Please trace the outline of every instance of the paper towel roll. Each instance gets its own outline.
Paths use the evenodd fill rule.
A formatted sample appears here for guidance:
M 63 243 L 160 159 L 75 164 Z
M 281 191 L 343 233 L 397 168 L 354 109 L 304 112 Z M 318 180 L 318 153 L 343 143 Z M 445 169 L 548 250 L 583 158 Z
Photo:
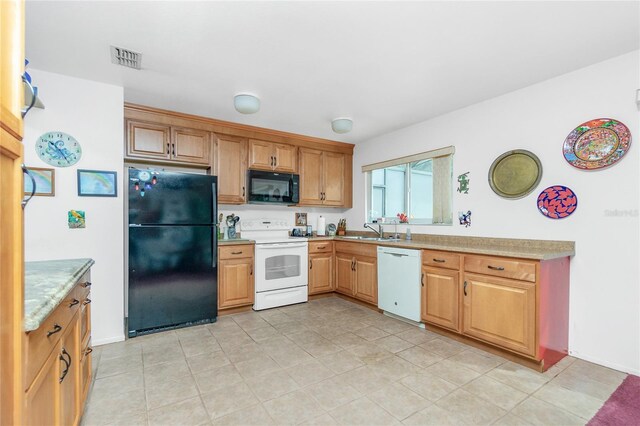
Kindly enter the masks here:
M 326 234 L 326 225 L 325 218 L 321 216 L 320 215 L 317 221 L 317 235 L 320 236 L 325 236 Z

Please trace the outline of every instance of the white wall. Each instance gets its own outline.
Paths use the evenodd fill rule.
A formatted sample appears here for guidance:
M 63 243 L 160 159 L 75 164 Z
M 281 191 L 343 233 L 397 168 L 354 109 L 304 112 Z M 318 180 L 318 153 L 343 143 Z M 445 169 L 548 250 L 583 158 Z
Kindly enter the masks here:
M 75 137 L 82 144 L 83 152 L 81 160 L 74 166 L 66 168 L 55 168 L 55 197 L 34 197 L 25 210 L 25 256 L 27 261 L 87 257 L 93 258 L 96 262 L 92 269 L 92 342 L 97 345 L 124 339 L 123 318 L 123 129 L 123 88 L 36 70 L 30 68 L 34 83 L 38 85 L 46 110 L 32 109 L 25 119 L 25 165 L 35 167 L 51 167 L 39 159 L 34 148 L 37 137 L 48 131 L 62 131 Z M 77 168 L 116 171 L 118 179 L 118 198 L 77 197 Z M 86 211 L 86 229 L 69 229 L 67 225 L 67 212 L 71 209 Z
M 455 145 L 454 176 L 470 171 L 470 190 L 468 195 L 454 194 L 453 208 L 455 224 L 458 211 L 472 210 L 472 227 L 411 226 L 412 232 L 493 237 L 568 240 L 575 240 L 577 253 L 571 262 L 570 327 L 570 353 L 577 357 L 629 372 L 640 373 L 640 301 L 638 274 L 639 246 L 638 198 L 640 130 L 634 91 L 640 87 L 638 75 L 639 53 L 633 52 L 394 132 L 357 144 L 354 156 L 354 208 L 347 214 L 350 224 L 363 222 L 365 215 L 365 186 L 362 165 L 451 145 Z M 616 165 L 606 170 L 585 172 L 568 165 L 562 155 L 562 143 L 572 129 L 583 122 L 600 117 L 616 118 L 627 125 L 635 139 L 628 154 Z M 498 197 L 489 187 L 487 178 L 490 165 L 497 156 L 511 149 L 528 149 L 540 157 L 544 170 L 542 180 L 537 190 L 523 199 L 511 201 Z M 536 210 L 536 199 L 539 191 L 553 184 L 565 184 L 576 192 L 579 202 L 577 212 L 563 220 L 546 219 Z M 611 216 L 608 211 L 620 210 L 619 215 Z

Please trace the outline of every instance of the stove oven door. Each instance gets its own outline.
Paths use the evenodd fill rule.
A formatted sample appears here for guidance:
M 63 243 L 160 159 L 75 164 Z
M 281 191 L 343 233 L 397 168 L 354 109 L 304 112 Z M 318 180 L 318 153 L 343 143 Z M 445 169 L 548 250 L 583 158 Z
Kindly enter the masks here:
M 256 293 L 302 286 L 307 286 L 308 282 L 308 271 L 307 267 L 308 259 L 308 242 L 277 243 L 256 244 L 255 249 L 255 289 Z

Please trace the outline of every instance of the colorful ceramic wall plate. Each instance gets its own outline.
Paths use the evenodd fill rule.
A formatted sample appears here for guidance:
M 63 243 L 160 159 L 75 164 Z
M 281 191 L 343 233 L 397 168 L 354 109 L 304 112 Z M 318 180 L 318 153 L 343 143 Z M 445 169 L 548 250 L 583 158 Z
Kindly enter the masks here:
M 585 170 L 592 170 L 604 168 L 612 165 L 621 159 L 629 149 L 631 142 L 631 134 L 628 128 L 622 123 L 616 120 L 607 118 L 599 118 L 581 124 L 568 135 L 563 146 L 563 154 L 568 163 L 577 168 Z
M 570 215 L 576 210 L 578 201 L 574 192 L 568 187 L 560 185 L 554 185 L 543 190 L 539 195 L 537 201 L 537 205 L 540 212 L 545 216 L 552 219 L 560 219 L 568 217 Z

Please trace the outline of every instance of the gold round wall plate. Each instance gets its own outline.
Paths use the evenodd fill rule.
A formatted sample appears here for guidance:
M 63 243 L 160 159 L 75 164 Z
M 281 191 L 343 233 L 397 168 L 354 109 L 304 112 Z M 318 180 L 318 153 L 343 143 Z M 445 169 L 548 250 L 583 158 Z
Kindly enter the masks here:
M 495 193 L 504 198 L 513 199 L 517 199 L 525 197 L 535 189 L 540 182 L 542 177 L 542 166 L 538 157 L 530 151 L 518 149 L 506 152 L 498 157 L 492 164 L 490 169 L 488 178 L 490 186 Z

